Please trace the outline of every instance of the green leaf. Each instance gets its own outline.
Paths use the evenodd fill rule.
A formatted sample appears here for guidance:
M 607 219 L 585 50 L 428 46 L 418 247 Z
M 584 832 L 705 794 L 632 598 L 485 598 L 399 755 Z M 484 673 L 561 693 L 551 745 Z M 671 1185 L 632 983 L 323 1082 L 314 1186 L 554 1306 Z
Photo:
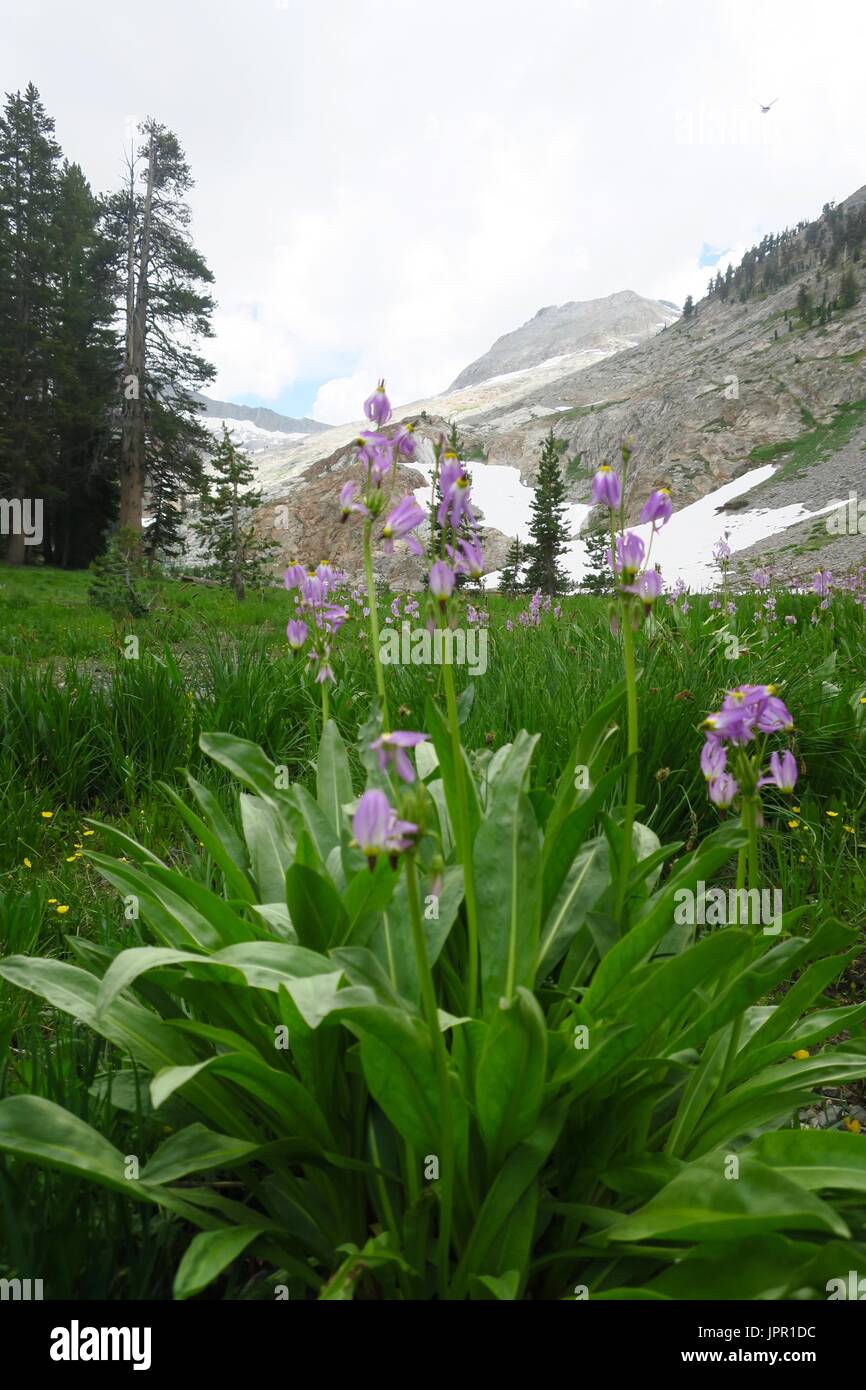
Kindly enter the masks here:
M 151 1084 L 152 1103 L 156 1109 L 179 1089 L 187 1087 L 206 1072 L 226 1077 L 268 1107 L 279 1120 L 281 1133 L 288 1131 L 288 1137 L 306 1138 L 325 1149 L 338 1149 L 337 1145 L 325 1118 L 316 1102 L 304 1086 L 286 1071 L 270 1067 L 262 1060 L 239 1053 L 223 1053 L 188 1066 L 166 1068 L 156 1075 Z
M 474 1291 L 478 1286 L 489 1293 L 494 1300 L 505 1301 L 516 1301 L 520 1282 L 520 1272 L 516 1270 L 510 1270 L 500 1277 L 488 1275 L 473 1275 L 470 1281 L 474 1298 L 484 1297 L 483 1293 L 479 1294 Z
M 180 815 L 223 872 L 230 895 L 248 902 L 255 902 L 256 895 L 246 875 L 236 864 L 220 838 L 199 816 L 188 807 L 174 789 L 164 782 L 159 782 L 158 786 L 173 804 Z
M 476 835 L 474 858 L 478 909 L 482 988 L 485 1016 L 490 1017 L 502 996 L 510 999 L 519 985 L 531 987 L 534 979 L 540 915 L 540 865 L 538 825 L 524 786 L 529 762 L 537 737 L 521 733 L 494 787 L 491 806 Z
M 420 987 L 417 970 L 417 962 L 412 941 L 411 922 L 405 876 L 401 875 L 391 900 L 381 911 L 368 943 L 397 991 L 405 999 L 417 1006 L 420 1002 Z M 461 867 L 452 865 L 445 868 L 437 902 L 438 916 L 424 919 L 423 924 L 429 964 L 434 966 L 456 919 L 463 896 L 463 872 Z M 419 891 L 425 901 L 430 895 L 432 878 L 425 878 Z
M 544 1016 L 533 994 L 520 986 L 511 1001 L 503 999 L 491 1018 L 478 1068 L 476 1087 L 478 1125 L 486 1149 L 491 1173 L 495 1172 L 507 1154 L 533 1131 L 540 1112 L 546 1067 L 547 1037 Z
M 335 833 L 333 825 L 317 802 L 301 784 L 295 784 L 291 789 L 291 794 L 299 812 L 304 827 L 323 867 L 327 864 L 329 855 L 340 842 L 339 828 Z
M 607 843 L 602 840 L 596 840 L 582 849 L 575 857 L 547 916 L 543 920 L 535 978 L 542 980 L 549 974 L 569 948 L 574 937 L 609 884 L 609 861 Z
M 249 854 L 251 867 L 260 900 L 267 902 L 281 901 L 285 894 L 285 875 L 293 860 L 297 842 L 286 833 L 285 824 L 273 807 L 260 798 L 241 792 L 239 800 L 243 830 Z
M 231 1226 L 197 1234 L 187 1248 L 176 1271 L 173 1288 L 174 1297 L 179 1300 L 188 1298 L 202 1291 L 230 1265 L 263 1232 L 257 1227 Z
M 353 800 L 353 791 L 347 751 L 334 720 L 330 719 L 325 724 L 320 742 L 317 763 L 317 800 L 339 842 L 343 821 L 342 807 Z
M 685 888 L 692 889 L 699 880 L 710 881 L 717 868 L 726 862 L 744 841 L 743 831 L 724 827 L 708 837 L 701 849 L 670 876 L 663 888 L 650 899 L 641 915 L 628 933 L 604 956 L 595 974 L 584 1002 L 591 1013 L 598 1013 L 604 1001 L 636 965 L 646 959 L 673 924 L 677 893 Z
M 311 868 L 298 864 L 292 864 L 285 875 L 285 895 L 294 928 L 301 943 L 313 950 L 323 951 L 336 942 L 345 938 L 348 922 L 342 902 L 332 882 Z
M 232 861 L 238 869 L 244 872 L 246 868 L 246 859 L 243 842 L 231 825 L 215 795 L 207 788 L 199 782 L 187 770 L 186 775 L 187 783 L 211 829 L 218 838 Z
M 446 804 L 451 827 L 456 828 L 459 824 L 459 800 L 455 764 L 450 730 L 433 701 L 428 699 L 425 706 L 425 726 L 429 731 L 439 761 Z M 470 843 L 474 838 L 481 816 L 477 786 L 465 752 L 461 748 L 469 806 L 469 827 Z
M 781 1173 L 752 1158 L 741 1158 L 738 1178 L 725 1176 L 731 1155 L 717 1150 L 688 1165 L 642 1208 L 605 1232 L 608 1242 L 633 1242 L 643 1240 L 738 1240 L 764 1232 L 802 1230 L 817 1231 L 844 1237 L 850 1235 L 844 1221 L 831 1207 Z
M 0 1100 L 0 1148 L 49 1165 L 61 1171 L 93 1181 L 129 1197 L 131 1182 L 124 1177 L 124 1155 L 88 1124 L 53 1102 L 38 1096 L 21 1095 Z
M 141 1171 L 140 1178 L 141 1182 L 162 1184 L 172 1182 L 193 1172 L 201 1172 L 216 1168 L 234 1168 L 259 1150 L 256 1144 L 212 1131 L 200 1123 L 193 1123 L 168 1138 L 156 1151 Z
M 866 1193 L 866 1143 L 860 1135 L 835 1131 L 809 1130 L 781 1130 L 760 1135 L 742 1153 L 743 1163 L 752 1156 L 773 1169 L 784 1172 L 787 1177 L 810 1191 L 833 1189 Z

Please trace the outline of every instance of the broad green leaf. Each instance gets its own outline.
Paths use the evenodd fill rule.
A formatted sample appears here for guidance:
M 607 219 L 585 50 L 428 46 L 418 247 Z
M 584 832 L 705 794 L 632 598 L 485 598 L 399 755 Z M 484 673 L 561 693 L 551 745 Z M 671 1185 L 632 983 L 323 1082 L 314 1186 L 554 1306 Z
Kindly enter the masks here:
M 188 1066 L 166 1068 L 156 1075 L 151 1084 L 152 1103 L 156 1109 L 179 1089 L 187 1087 L 200 1078 L 202 1073 L 211 1073 L 228 1078 L 268 1107 L 279 1120 L 281 1133 L 308 1139 L 326 1149 L 337 1149 L 337 1144 L 319 1107 L 303 1085 L 287 1071 L 268 1066 L 263 1060 L 239 1053 L 222 1053 Z
M 480 1286 L 493 1300 L 506 1301 L 515 1301 L 520 1283 L 520 1270 L 510 1270 L 502 1276 L 482 1275 L 473 1275 L 470 1281 L 474 1298 L 484 1298 L 484 1293 L 479 1294 L 475 1292 L 475 1287 Z
M 609 885 L 609 862 L 607 844 L 602 840 L 597 840 L 582 848 L 574 859 L 548 914 L 543 918 L 536 971 L 537 980 L 546 978 L 569 948 L 574 937 L 586 919 L 587 915 Z
M 761 1135 L 742 1152 L 743 1163 L 752 1155 L 766 1165 L 784 1173 L 789 1178 L 808 1190 L 836 1189 L 866 1193 L 866 1144 L 860 1135 L 840 1131 L 804 1130 L 781 1130 Z
M 298 864 L 292 864 L 285 875 L 285 895 L 294 928 L 302 945 L 316 951 L 324 951 L 329 946 L 345 938 L 348 922 L 343 904 L 333 884 L 314 869 Z
M 329 818 L 303 785 L 295 784 L 291 789 L 291 794 L 300 815 L 301 820 L 322 866 L 326 865 L 330 854 L 340 841 L 339 829 L 335 829 Z
M 213 1132 L 199 1122 L 187 1126 L 163 1142 L 140 1172 L 141 1182 L 162 1184 L 173 1182 L 194 1172 L 202 1172 L 217 1168 L 234 1168 L 257 1152 L 257 1144 Z
M 486 1149 L 491 1172 L 496 1172 L 507 1154 L 533 1131 L 541 1108 L 546 1066 L 547 1037 L 544 1017 L 534 995 L 520 986 L 511 1001 L 503 999 L 491 1017 L 478 1068 L 476 1085 L 478 1126 Z
M 173 1288 L 174 1297 L 180 1301 L 199 1293 L 224 1271 L 258 1237 L 262 1235 L 260 1228 L 243 1226 L 231 1226 L 197 1234 L 187 1248 L 176 1271 Z
M 245 873 L 238 866 L 219 835 L 214 832 L 198 815 L 189 808 L 175 790 L 166 783 L 160 781 L 159 786 L 175 807 L 178 812 L 223 872 L 230 896 L 249 902 L 255 902 L 256 895 Z
M 485 1016 L 490 1017 L 502 995 L 510 999 L 519 985 L 531 987 L 534 979 L 540 915 L 540 865 L 538 824 L 524 788 L 529 762 L 537 738 L 519 735 L 508 763 L 496 783 L 491 806 L 476 834 L 474 854 L 483 1001 Z
M 698 852 L 677 869 L 648 903 L 632 928 L 604 957 L 600 963 L 584 1002 L 591 1013 L 598 1013 L 603 1002 L 637 964 L 647 957 L 673 924 L 677 892 L 684 888 L 693 889 L 699 880 L 710 881 L 715 871 L 727 861 L 743 841 L 743 831 L 724 827 L 709 836 Z
M 285 894 L 285 874 L 293 860 L 296 842 L 287 835 L 284 824 L 272 805 L 257 797 L 241 792 L 239 800 L 243 830 L 259 900 L 267 902 L 283 901 Z
M 211 829 L 219 839 L 225 850 L 240 871 L 246 872 L 246 858 L 243 842 L 228 820 L 216 796 L 207 788 L 199 782 L 187 771 L 186 781 Z
M 353 800 L 353 791 L 347 752 L 335 722 L 329 719 L 325 724 L 319 746 L 317 762 L 317 801 L 339 841 L 343 823 L 342 807 Z
M 802 1230 L 824 1232 L 845 1237 L 850 1233 L 844 1221 L 830 1206 L 781 1173 L 752 1158 L 740 1157 L 739 1177 L 727 1177 L 731 1155 L 719 1149 L 688 1165 L 643 1207 L 605 1232 L 608 1242 L 634 1242 L 642 1240 L 739 1240 L 765 1232 Z

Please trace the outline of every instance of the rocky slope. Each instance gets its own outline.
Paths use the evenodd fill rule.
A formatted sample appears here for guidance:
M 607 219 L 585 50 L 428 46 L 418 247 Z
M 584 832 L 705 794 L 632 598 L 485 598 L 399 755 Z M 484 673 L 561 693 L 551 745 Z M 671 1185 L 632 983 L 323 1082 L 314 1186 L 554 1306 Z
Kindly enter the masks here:
M 217 400 L 196 392 L 195 399 L 204 406 L 204 418 L 242 422 L 248 422 L 259 429 L 289 435 L 307 435 L 326 431 L 329 427 L 308 417 L 298 418 L 285 416 L 264 407 L 250 407 Z
M 528 323 L 498 339 L 489 351 L 462 371 L 448 390 L 452 391 L 476 384 L 502 374 L 523 370 L 581 350 L 619 351 L 632 346 L 679 319 L 681 310 L 669 303 L 645 299 L 630 289 L 599 299 L 542 308 Z
M 524 484 L 533 484 L 542 439 L 551 427 L 564 442 L 564 462 L 572 504 L 589 501 L 589 472 L 604 460 L 615 460 L 620 439 L 631 436 L 636 447 L 629 519 L 633 521 L 642 499 L 654 484 L 669 485 L 677 508 L 685 507 L 769 460 L 775 471 L 757 489 L 730 505 L 773 508 L 797 501 L 815 514 L 856 487 L 866 500 L 866 459 L 863 449 L 866 413 L 866 273 L 862 259 L 827 255 L 835 219 L 866 206 L 866 186 L 837 208 L 790 234 L 782 252 L 786 283 L 723 300 L 717 295 L 699 302 L 694 317 L 672 321 L 633 347 L 615 350 L 607 340 L 558 337 L 564 319 L 581 305 L 545 312 L 502 340 L 458 378 L 458 384 L 438 397 L 394 410 L 395 420 L 412 419 L 431 437 L 449 420 L 456 420 L 473 456 L 516 470 Z M 351 442 L 360 426 L 354 423 L 275 449 L 258 461 L 270 507 L 283 506 L 293 518 L 299 556 L 319 559 L 336 540 L 329 528 L 339 486 L 351 471 Z M 849 264 L 861 289 L 859 303 L 833 313 L 827 323 L 803 321 L 797 308 L 801 287 L 807 285 L 816 305 L 824 292 L 832 299 Z M 777 536 L 772 547 L 814 570 L 817 550 L 833 539 L 821 522 L 803 522 L 800 534 Z M 515 361 L 530 339 L 536 342 L 537 362 L 490 377 L 481 374 Z M 600 302 L 612 313 L 654 303 L 627 292 Z M 835 549 L 846 569 L 856 566 L 861 537 Z M 501 536 L 493 548 L 491 569 L 500 563 Z M 357 556 L 350 546 L 344 562 L 356 568 Z M 572 350 L 549 355 L 551 344 Z M 548 317 L 553 335 L 540 333 Z

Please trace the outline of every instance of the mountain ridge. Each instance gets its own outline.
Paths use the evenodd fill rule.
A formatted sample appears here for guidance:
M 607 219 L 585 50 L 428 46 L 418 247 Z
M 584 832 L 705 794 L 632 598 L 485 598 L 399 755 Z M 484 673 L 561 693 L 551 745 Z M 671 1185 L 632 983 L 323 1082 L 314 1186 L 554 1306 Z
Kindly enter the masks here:
M 464 368 L 448 389 L 448 393 L 468 386 L 477 385 L 496 376 L 526 369 L 559 356 L 589 349 L 599 349 L 611 344 L 632 345 L 680 318 L 680 311 L 660 300 L 651 300 L 631 290 L 622 290 L 603 297 L 582 301 L 568 301 L 560 305 L 542 306 L 531 319 L 497 338 L 488 351 Z

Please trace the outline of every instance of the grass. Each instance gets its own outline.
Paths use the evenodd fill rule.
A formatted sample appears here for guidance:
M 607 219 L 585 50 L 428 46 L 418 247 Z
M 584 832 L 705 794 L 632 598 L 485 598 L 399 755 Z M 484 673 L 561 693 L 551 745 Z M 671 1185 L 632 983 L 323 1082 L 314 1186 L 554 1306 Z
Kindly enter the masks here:
M 847 444 L 858 428 L 866 422 L 866 398 L 838 405 L 832 422 L 808 430 L 798 438 L 755 447 L 748 456 L 753 462 L 762 463 L 784 460 L 773 479 L 774 484 L 784 479 L 800 476 L 806 470 L 824 459 L 831 457 Z
M 165 582 L 147 619 L 119 623 L 88 605 L 85 575 L 0 570 L 0 698 L 4 712 L 0 748 L 0 935 L 3 954 L 20 951 L 77 958 L 138 942 L 137 928 L 87 860 L 86 848 L 104 848 L 101 821 L 127 830 L 169 862 L 208 884 L 214 865 L 174 812 L 159 783 L 181 788 L 186 767 L 218 796 L 225 795 L 224 775 L 197 748 L 201 730 L 225 730 L 262 744 L 269 756 L 310 785 L 320 717 L 317 693 L 285 648 L 286 593 L 277 589 L 240 606 L 225 592 Z M 705 597 L 692 598 L 688 612 L 662 605 L 642 644 L 639 814 L 662 838 L 691 844 L 718 821 L 697 765 L 702 719 L 733 683 L 771 680 L 778 684 L 796 720 L 795 751 L 803 771 L 794 813 L 780 794 L 772 805 L 764 852 L 787 905 L 821 903 L 866 932 L 866 737 L 866 672 L 863 665 L 866 613 L 844 595 L 812 626 L 812 596 L 779 596 L 779 615 L 796 615 L 796 627 L 756 623 L 754 597 L 737 598 L 741 656 L 729 661 L 714 634 L 720 622 Z M 463 730 L 467 749 L 498 748 L 523 728 L 542 733 L 532 794 L 548 792 L 569 757 L 577 729 L 621 675 L 621 644 L 609 632 L 606 601 L 577 597 L 564 599 L 562 619 L 543 617 L 539 628 L 505 627 L 525 602 L 490 596 L 488 672 L 475 680 L 459 670 L 457 687 L 475 689 Z M 9 1158 L 0 1161 L 0 1275 L 52 1273 L 52 1296 L 167 1297 L 178 1250 L 178 1226 L 50 1171 L 34 1175 Z M 126 1155 L 151 1149 L 154 1122 L 139 1094 L 110 1104 L 107 1086 L 123 1060 L 111 1049 L 31 998 L 0 989 L 0 1094 L 31 1089 L 94 1121 Z M 332 713 L 350 744 L 367 716 L 374 672 L 364 629 L 350 623 L 340 636 Z M 439 670 L 411 666 L 388 668 L 389 696 L 404 728 L 423 728 L 425 699 L 438 694 Z M 128 636 L 138 637 L 138 657 L 123 657 Z M 244 1291 L 223 1285 L 221 1297 L 241 1296 Z

